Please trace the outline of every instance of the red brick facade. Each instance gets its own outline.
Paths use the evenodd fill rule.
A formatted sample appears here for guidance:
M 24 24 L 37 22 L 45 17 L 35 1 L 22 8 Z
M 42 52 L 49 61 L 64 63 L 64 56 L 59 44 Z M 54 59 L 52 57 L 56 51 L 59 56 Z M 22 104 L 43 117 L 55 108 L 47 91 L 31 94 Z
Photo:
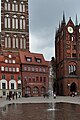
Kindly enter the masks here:
M 6 96 L 9 92 L 13 93 L 16 92 L 22 94 L 22 96 L 25 96 L 25 94 L 31 96 L 41 96 L 43 93 L 48 91 L 48 73 L 49 75 L 48 68 L 48 62 L 46 61 L 45 60 L 42 54 L 30 53 L 29 50 L 29 23 L 28 4 L 28 0 L 1 0 L 1 26 L 0 45 L 0 96 Z
M 29 95 L 30 96 L 42 96 L 43 94 L 44 93 L 48 91 L 49 79 L 49 69 L 48 71 L 49 67 L 49 62 L 45 61 L 45 60 L 42 54 L 33 53 L 27 52 L 22 52 L 21 50 L 20 55 L 21 62 L 21 66 L 22 72 L 21 70 L 22 84 L 23 88 L 22 89 L 23 96 L 25 96 L 25 94 Z
M 5 50 L 10 50 L 14 51 L 23 50 L 29 50 L 29 22 L 28 7 L 28 0 L 24 1 L 26 0 L 21 1 L 19 0 L 1 0 L 1 39 L 0 44 L 2 49 L 3 48 Z
M 57 81 L 56 79 L 57 93 L 59 95 L 69 95 L 73 92 L 78 92 L 79 94 L 80 90 L 80 25 L 77 24 L 77 18 L 76 21 L 76 26 L 71 19 L 70 17 L 69 20 L 66 24 L 65 20 L 65 16 L 63 14 L 63 19 L 61 25 L 59 25 L 59 29 L 56 31 L 55 42 L 55 46 L 56 62 L 56 77 Z

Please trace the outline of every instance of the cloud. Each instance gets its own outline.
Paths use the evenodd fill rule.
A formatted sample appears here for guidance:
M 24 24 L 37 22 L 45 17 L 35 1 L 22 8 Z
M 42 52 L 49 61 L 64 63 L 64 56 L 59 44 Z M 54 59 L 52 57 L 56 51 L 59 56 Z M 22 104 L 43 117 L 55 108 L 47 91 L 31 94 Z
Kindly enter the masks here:
M 75 23 L 76 16 L 76 12 L 79 20 L 80 8 L 80 0 L 74 1 L 76 0 L 30 0 L 29 3 L 29 17 L 30 33 L 30 47 L 31 51 L 38 52 L 42 52 L 44 56 L 48 59 L 50 59 L 50 57 L 55 56 L 54 52 L 52 51 L 55 51 L 55 46 L 54 48 L 55 40 L 55 36 L 56 28 L 58 28 L 59 24 L 59 20 L 61 23 L 63 11 L 65 12 L 66 22 L 68 21 L 69 17 L 72 17 L 72 19 Z
M 49 39 L 48 40 L 44 39 L 37 38 L 36 36 L 30 34 L 30 51 L 33 52 L 44 54 L 43 55 L 46 60 L 51 60 L 51 58 L 55 53 L 53 46 L 55 45 L 51 45 L 52 40 L 51 39 L 51 43 Z

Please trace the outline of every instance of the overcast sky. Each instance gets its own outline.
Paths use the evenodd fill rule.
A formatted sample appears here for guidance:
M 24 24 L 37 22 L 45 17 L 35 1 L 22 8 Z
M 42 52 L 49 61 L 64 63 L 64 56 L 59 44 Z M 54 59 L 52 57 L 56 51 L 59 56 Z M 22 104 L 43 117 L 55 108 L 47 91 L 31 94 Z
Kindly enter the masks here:
M 30 51 L 33 52 L 38 53 L 36 52 L 41 53 L 43 54 L 45 59 L 47 60 L 51 60 L 51 57 L 55 56 L 55 33 L 60 21 L 62 20 L 62 15 L 64 10 L 66 21 L 67 22 L 70 16 L 74 22 L 75 24 L 76 15 L 77 13 L 79 24 L 80 22 L 80 0 L 28 0 L 29 2 L 29 21 L 30 27 L 29 25 L 30 33 Z M 1 3 L 1 0 L 0 1 Z
M 54 40 L 55 42 L 55 33 L 57 26 L 58 28 L 59 22 L 60 21 L 62 20 L 62 15 L 64 10 L 66 21 L 70 20 L 69 19 L 70 16 L 75 24 L 76 13 L 78 17 L 78 21 L 80 22 L 80 0 L 28 0 L 29 2 L 29 18 L 30 22 L 29 20 L 30 28 L 30 48 L 31 52 L 41 53 L 43 54 L 45 59 L 47 60 L 51 60 L 51 57 L 55 56 L 55 50 L 54 48 L 55 44 Z

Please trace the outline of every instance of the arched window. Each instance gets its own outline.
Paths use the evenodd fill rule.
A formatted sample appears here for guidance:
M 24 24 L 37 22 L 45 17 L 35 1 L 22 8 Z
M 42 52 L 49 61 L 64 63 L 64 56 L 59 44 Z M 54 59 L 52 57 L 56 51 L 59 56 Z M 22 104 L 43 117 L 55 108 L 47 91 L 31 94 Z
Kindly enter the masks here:
M 23 0 L 20 4 L 20 12 L 25 12 L 25 3 L 24 5 Z
M 12 11 L 18 11 L 18 5 L 16 1 L 17 0 L 14 0 L 12 4 Z
M 70 65 L 69 63 L 69 67 L 68 70 L 69 68 L 68 72 L 69 70 L 69 75 L 76 75 L 76 64 L 75 63 L 71 63 Z
M 33 93 L 38 93 L 38 87 L 34 87 L 33 89 Z
M 26 88 L 26 92 L 25 90 L 26 94 L 30 95 L 31 93 L 31 89 L 28 85 Z
M 23 35 L 21 39 L 20 37 L 20 48 L 22 49 L 26 49 L 26 40 L 24 36 Z
M 18 48 L 18 39 L 16 35 L 14 35 L 12 42 L 13 40 L 13 48 Z
M 46 92 L 46 88 L 44 87 L 42 87 L 41 90 L 41 94 L 44 94 Z
M 21 16 L 20 19 L 20 29 L 25 29 L 25 20 L 24 16 Z
M 4 9 L 5 7 L 5 11 L 6 10 L 10 11 L 10 4 L 7 0 L 5 3 Z
M 13 15 L 12 20 L 12 28 L 14 29 L 18 29 L 18 19 L 16 15 Z
M 5 48 L 11 48 L 11 39 L 9 35 L 7 34 L 5 37 Z
M 6 80 L 2 80 L 0 81 L 1 83 L 1 89 L 7 89 L 8 85 L 7 87 L 7 81 Z
M 6 15 L 5 16 L 5 28 L 10 28 L 11 26 L 10 20 L 10 16 L 8 14 Z
M 17 85 L 15 80 L 10 80 L 9 83 L 9 89 L 17 89 Z

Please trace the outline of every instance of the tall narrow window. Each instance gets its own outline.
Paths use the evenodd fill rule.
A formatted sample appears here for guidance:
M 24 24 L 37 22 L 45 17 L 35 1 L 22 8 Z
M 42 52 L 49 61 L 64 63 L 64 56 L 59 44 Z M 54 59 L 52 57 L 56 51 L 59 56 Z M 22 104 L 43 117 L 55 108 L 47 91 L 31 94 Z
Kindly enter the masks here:
M 13 38 L 13 48 L 15 48 L 15 38 Z
M 10 12 L 10 3 L 8 3 L 8 9 Z
M 5 15 L 5 28 L 10 28 L 11 26 L 10 21 L 10 17 L 7 13 L 7 15 Z
M 16 38 L 16 48 L 19 48 L 18 42 L 18 38 Z
M 24 16 L 21 16 L 20 19 L 20 29 L 25 29 L 25 20 Z
M 18 19 L 16 15 L 14 15 L 12 19 L 12 28 L 14 29 L 18 29 Z
M 6 83 L 2 83 L 2 89 L 6 89 Z
M 13 48 L 18 48 L 18 39 L 16 35 L 15 35 L 13 39 Z
M 8 47 L 11 48 L 11 38 L 9 36 L 8 41 Z
M 23 41 L 24 49 L 26 49 L 26 41 L 24 37 Z
M 5 48 L 9 47 L 8 46 L 8 39 L 9 38 L 5 37 Z
M 10 28 L 10 18 L 8 18 L 8 28 Z
M 76 75 L 76 65 L 69 65 L 69 75 Z
M 20 4 L 20 12 L 25 12 L 25 5 L 22 1 Z
M 22 48 L 23 44 L 22 46 L 23 42 L 22 44 L 22 37 L 20 40 L 20 48 Z
M 7 17 L 5 17 L 5 28 L 7 28 Z
M 2 78 L 3 79 L 5 79 L 5 75 L 3 73 Z
M 7 10 L 7 2 L 5 2 L 5 10 Z
M 14 89 L 14 83 L 11 83 L 11 89 Z

